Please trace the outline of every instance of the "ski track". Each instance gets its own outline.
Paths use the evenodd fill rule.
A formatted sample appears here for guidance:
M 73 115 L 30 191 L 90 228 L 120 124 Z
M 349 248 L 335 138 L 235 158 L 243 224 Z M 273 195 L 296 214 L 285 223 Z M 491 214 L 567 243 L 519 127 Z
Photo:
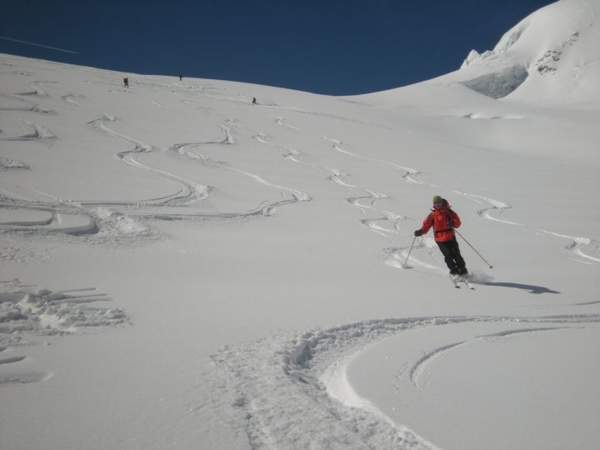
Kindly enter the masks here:
M 361 223 L 367 227 L 373 232 L 386 238 L 390 237 L 391 234 L 396 234 L 398 230 L 388 228 L 383 226 L 378 223 L 389 220 L 385 217 L 379 217 L 381 218 L 367 219 L 361 219 Z
M 253 137 L 257 142 L 284 150 L 284 157 L 294 162 L 321 169 L 331 174 L 326 178 L 332 182 L 346 188 L 359 189 L 367 194 L 365 195 L 347 197 L 346 201 L 350 204 L 360 209 L 363 214 L 368 210 L 375 210 L 379 215 L 379 217 L 366 219 L 361 219 L 360 223 L 367 227 L 373 232 L 383 237 L 389 238 L 391 234 L 398 234 L 398 221 L 407 219 L 407 217 L 388 211 L 380 211 L 375 208 L 375 203 L 379 200 L 391 198 L 387 194 L 378 192 L 352 184 L 343 179 L 350 176 L 350 175 L 337 169 L 332 169 L 321 165 L 306 163 L 299 159 L 301 152 L 289 148 L 285 146 L 273 144 L 267 134 L 259 131 Z M 383 222 L 392 223 L 392 228 L 386 228 L 378 223 Z M 341 144 L 341 141 L 331 138 L 325 138 L 331 141 L 335 145 Z
M 184 206 L 207 198 L 209 194 L 210 188 L 206 186 L 190 181 L 184 179 L 164 170 L 155 168 L 142 163 L 134 156 L 141 154 L 152 152 L 154 149 L 149 145 L 140 141 L 117 132 L 106 126 L 106 122 L 114 122 L 116 118 L 109 115 L 104 115 L 99 119 L 89 122 L 89 125 L 104 132 L 105 133 L 117 137 L 130 143 L 134 144 L 134 149 L 123 151 L 117 153 L 117 158 L 129 165 L 138 168 L 154 173 L 162 177 L 179 185 L 180 189 L 175 193 L 157 198 L 133 202 L 112 202 L 104 201 L 98 202 L 80 201 L 81 204 L 92 206 L 106 206 L 111 205 L 134 206 Z
M 515 330 L 508 330 L 481 336 L 478 336 L 471 339 L 450 344 L 437 348 L 432 351 L 427 353 L 420 358 L 415 363 L 410 369 L 408 375 L 411 383 L 416 389 L 421 389 L 425 386 L 419 381 L 430 363 L 436 358 L 452 350 L 484 340 L 507 337 L 523 334 L 564 329 L 571 329 L 568 327 L 539 327 L 537 328 L 526 328 Z
M 23 220 L 0 222 L 0 232 L 28 236 L 35 236 L 46 237 L 55 236 L 83 238 L 90 244 L 121 244 L 137 242 L 141 238 L 155 238 L 156 234 L 147 226 L 122 213 L 102 207 L 91 208 L 72 201 L 65 201 L 43 192 L 37 192 L 50 198 L 49 202 L 27 200 L 0 194 L 0 208 L 16 211 L 20 210 L 49 214 L 47 219 Z
M 199 162 L 207 167 L 231 171 L 249 178 L 261 184 L 279 191 L 291 194 L 291 198 L 275 201 L 264 201 L 258 207 L 246 212 L 234 213 L 202 214 L 202 217 L 208 218 L 212 217 L 217 218 L 239 218 L 257 216 L 268 216 L 273 215 L 275 210 L 280 207 L 300 202 L 307 202 L 313 199 L 308 193 L 296 189 L 271 182 L 259 175 L 236 167 L 222 161 L 216 161 L 192 149 L 208 145 L 213 144 L 231 145 L 236 143 L 228 126 L 223 126 L 222 129 L 225 135 L 224 139 L 220 141 L 203 141 L 191 143 L 173 144 L 168 150 L 175 152 L 180 155 Z M 260 133 L 253 137 L 261 143 L 271 145 L 266 139 L 266 135 Z
M 403 247 L 391 247 L 384 249 L 385 258 L 384 262 L 387 266 L 398 269 L 404 269 L 418 267 L 436 272 L 442 274 L 446 274 L 448 270 L 441 266 L 428 263 L 420 259 L 415 256 L 415 250 L 426 248 L 430 256 L 432 256 L 432 245 L 427 245 L 425 240 L 421 239 L 414 242 L 413 251 L 407 261 L 408 250 L 409 252 L 409 246 Z
M 600 304 L 600 300 L 596 300 L 598 301 L 593 301 L 574 303 L 573 305 L 577 306 L 586 306 L 591 305 Z M 572 305 L 568 305 L 568 306 L 572 306 Z
M 600 243 L 592 239 L 585 237 L 580 237 L 568 235 L 542 229 L 538 229 L 534 230 L 525 226 L 524 224 L 512 221 L 502 219 L 492 216 L 489 212 L 496 211 L 500 216 L 506 210 L 512 208 L 507 203 L 477 194 L 471 194 L 458 191 L 453 192 L 466 197 L 480 204 L 486 203 L 490 206 L 477 211 L 478 215 L 489 220 L 509 225 L 525 227 L 527 231 L 539 232 L 559 238 L 571 241 L 564 248 L 578 258 L 572 258 L 576 262 L 584 264 L 600 263 L 600 257 L 593 256 L 583 251 L 583 248 L 592 247 L 600 254 Z
M 473 112 L 475 113 L 465 113 L 458 116 L 448 116 L 451 117 L 457 117 L 465 119 L 482 120 L 520 120 L 525 118 L 524 116 L 517 114 L 492 115 L 487 113 Z
M 285 150 L 284 157 L 294 162 L 323 170 L 331 174 L 326 178 L 332 182 L 345 188 L 358 189 L 365 193 L 365 195 L 347 197 L 346 202 L 359 209 L 365 215 L 367 210 L 374 210 L 379 216 L 372 218 L 360 219 L 360 223 L 368 228 L 374 233 L 386 238 L 399 233 L 399 223 L 404 220 L 408 220 L 408 217 L 388 211 L 375 209 L 376 201 L 390 198 L 388 194 L 377 192 L 373 190 L 359 187 L 344 180 L 351 175 L 336 169 L 332 169 L 321 165 L 306 163 L 299 159 L 301 152 L 284 146 L 279 146 L 270 142 L 268 135 L 263 132 L 258 132 L 253 136 L 255 140 L 263 144 L 276 147 Z M 335 139 L 329 138 L 325 138 L 331 141 L 335 145 L 339 145 L 341 142 Z M 383 226 L 380 222 L 391 223 L 391 228 Z
M 85 99 L 85 96 L 81 94 L 67 93 L 69 94 L 62 95 L 60 98 L 65 102 L 75 106 L 80 106 L 80 104 L 78 100 Z
M 413 184 L 424 184 L 416 178 L 421 173 L 419 170 L 412 168 L 403 166 L 394 162 L 365 156 L 345 149 L 341 147 L 342 141 L 337 139 L 325 136 L 324 139 L 332 144 L 332 149 L 338 152 L 360 160 L 378 163 L 391 167 L 396 170 L 403 172 L 402 178 L 405 182 Z
M 302 153 L 300 151 L 287 147 L 282 147 L 283 152 L 283 158 L 291 161 L 295 163 L 297 163 L 305 165 L 312 167 L 318 167 L 317 165 L 309 163 L 302 161 L 299 159 Z
M 25 332 L 46 335 L 56 335 L 73 333 L 82 327 L 105 326 L 128 322 L 127 316 L 122 309 L 105 307 L 98 304 L 113 301 L 103 293 L 93 294 L 83 294 L 80 290 L 52 291 L 45 289 L 34 291 L 27 289 L 7 290 L 3 289 L 0 293 L 0 344 L 11 339 L 13 334 Z M 90 289 L 83 289 L 84 293 Z
M 369 209 L 374 209 L 375 204 L 378 200 L 385 199 L 390 199 L 389 195 L 382 193 L 376 192 L 368 189 L 364 189 L 366 195 L 350 197 L 345 200 L 352 205 L 360 209 L 363 213 Z M 360 202 L 365 199 L 365 203 Z
M 380 211 L 375 208 L 375 203 L 379 200 L 391 198 L 387 194 L 378 192 L 349 183 L 343 179 L 351 176 L 337 169 L 332 169 L 321 165 L 305 163 L 299 159 L 300 152 L 287 147 L 274 144 L 270 141 L 269 136 L 263 132 L 258 132 L 252 138 L 265 145 L 276 147 L 285 151 L 284 157 L 294 162 L 303 164 L 311 167 L 318 168 L 330 173 L 327 179 L 332 182 L 346 188 L 359 189 L 367 194 L 364 195 L 347 197 L 346 201 L 350 204 L 360 209 L 363 214 L 368 210 L 375 210 L 380 216 L 375 218 L 361 219 L 360 223 L 367 227 L 373 232 L 383 237 L 389 238 L 391 234 L 398 234 L 398 222 L 408 218 L 389 211 Z M 386 222 L 392 224 L 392 228 L 383 227 L 379 222 Z M 334 139 L 328 138 L 336 145 L 341 142 Z
M 34 383 L 43 382 L 47 381 L 52 378 L 54 374 L 51 372 L 25 372 L 23 373 L 18 373 L 0 374 L 0 386 L 6 385 L 19 384 L 27 384 Z
M 376 212 L 380 216 L 372 218 L 360 219 L 360 223 L 365 226 L 371 231 L 385 238 L 387 238 L 399 233 L 399 222 L 409 219 L 407 217 L 390 211 L 380 210 L 375 207 L 377 201 L 391 198 L 387 194 L 378 192 L 346 183 L 341 177 L 350 176 L 335 169 L 330 169 L 332 173 L 328 178 L 331 181 L 346 188 L 357 189 L 364 191 L 366 195 L 347 197 L 346 202 L 357 208 L 364 214 L 369 210 Z M 380 222 L 391 224 L 391 228 L 382 226 Z
M 34 88 L 33 90 L 16 93 L 16 95 L 21 96 L 31 96 L 42 97 L 47 98 L 45 97 L 50 97 L 48 93 L 42 89 L 40 88 Z
M 24 361 L 27 357 L 25 356 L 13 356 L 15 357 L 0 358 L 0 365 L 17 363 L 18 362 Z
M 64 202 L 34 202 L 2 196 L 0 206 L 52 212 L 56 222 L 60 215 L 81 215 L 88 218 L 88 224 L 80 227 L 44 229 L 34 227 L 35 223 L 0 223 L 0 229 L 16 232 L 37 233 L 41 234 L 60 233 L 74 235 L 95 234 L 103 232 L 103 239 L 111 237 L 115 239 L 128 238 L 153 237 L 154 233 L 144 225 L 133 220 L 130 216 L 162 220 L 211 219 L 232 219 L 246 217 L 271 215 L 277 207 L 298 201 L 304 201 L 304 195 L 298 194 L 299 199 L 285 200 L 262 205 L 246 213 L 225 213 L 221 214 L 153 212 L 131 212 L 127 215 L 106 209 L 112 207 L 123 207 L 136 209 L 150 207 L 165 209 L 172 206 L 185 206 L 207 198 L 212 187 L 191 182 L 166 171 L 141 163 L 135 156 L 144 153 L 148 153 L 154 150 L 149 144 L 116 132 L 107 126 L 106 122 L 116 122 L 115 116 L 106 114 L 87 124 L 107 134 L 121 139 L 134 145 L 133 149 L 119 152 L 115 155 L 118 159 L 133 167 L 149 171 L 178 184 L 181 188 L 174 193 L 155 198 L 132 201 L 111 200 L 89 201 L 84 200 Z M 235 139 L 231 132 L 232 121 L 227 121 L 221 127 L 225 138 L 218 143 L 227 144 L 235 144 Z
M 284 145 L 276 144 L 271 141 L 271 137 L 263 131 L 259 131 L 248 129 L 253 133 L 252 138 L 263 145 L 273 148 L 282 153 L 283 158 L 306 166 L 331 172 L 332 171 L 318 164 L 304 162 L 299 159 L 302 152 Z M 276 118 L 278 119 L 285 120 L 282 118 Z
M 5 196 L 0 194 L 0 208 L 41 212 L 49 213 L 50 217 L 42 220 L 16 221 L 0 222 L 0 231 L 30 235 L 34 234 L 39 235 L 45 235 L 62 234 L 74 236 L 79 236 L 92 235 L 98 233 L 100 229 L 100 222 L 93 214 L 77 205 L 58 201 L 52 203 L 48 202 L 32 201 L 24 200 Z M 61 226 L 62 219 L 60 215 L 71 218 L 76 222 L 84 222 L 79 225 L 67 226 Z
M 54 115 L 58 113 L 54 110 L 46 108 L 37 103 L 29 101 L 27 98 L 22 98 L 17 95 L 4 94 L 0 93 L 0 97 L 7 98 L 11 100 L 15 100 L 25 105 L 23 106 L 0 106 L 0 111 L 9 112 L 31 112 L 44 115 Z M 14 140 L 18 138 L 12 138 Z
M 286 106 L 274 104 L 260 104 L 261 107 L 266 108 L 278 109 L 279 110 L 308 115 L 318 117 L 325 117 L 352 123 L 371 126 L 388 130 L 391 130 L 391 128 L 386 126 L 379 123 L 361 121 L 356 119 L 329 113 L 320 112 L 307 110 L 300 108 L 290 106 Z
M 298 127 L 288 124 L 286 119 L 282 117 L 276 117 L 275 119 L 275 123 L 278 125 L 282 127 L 296 131 L 300 131 L 300 127 L 299 129 Z
M 594 247 L 600 255 L 600 243 L 589 238 L 572 236 L 558 233 L 546 230 L 538 230 L 544 233 L 558 238 L 565 239 L 570 241 L 565 247 L 566 250 L 587 261 L 594 263 L 600 263 L 600 258 L 592 256 L 584 252 L 582 249 L 586 247 Z M 576 260 L 574 261 L 586 263 L 587 262 L 580 261 Z
M 31 357 L 21 354 L 4 356 L 5 352 L 17 351 L 22 347 L 34 345 L 29 337 L 42 336 L 47 337 L 75 334 L 86 328 L 116 326 L 131 323 L 128 316 L 122 309 L 106 305 L 113 300 L 104 293 L 92 293 L 96 288 L 85 288 L 54 291 L 23 285 L 18 279 L 0 283 L 0 354 L 0 386 L 10 384 L 26 384 L 46 381 L 54 375 L 50 371 L 31 371 L 28 367 Z
M 488 204 L 490 206 L 478 210 L 476 214 L 487 219 L 493 221 L 509 225 L 523 226 L 523 224 L 495 217 L 490 214 L 491 211 L 496 211 L 500 216 L 507 210 L 513 207 L 501 201 L 475 194 L 471 194 L 458 191 L 454 191 L 454 192 L 480 204 L 483 202 Z
M 369 209 L 375 210 L 375 205 L 376 201 L 389 198 L 388 194 L 379 193 L 369 189 L 361 188 L 344 180 L 349 175 L 337 169 L 332 169 L 321 165 L 306 163 L 299 159 L 301 152 L 284 146 L 278 146 L 270 142 L 268 136 L 263 132 L 259 132 L 253 136 L 255 140 L 263 144 L 272 146 L 285 150 L 283 157 L 297 163 L 320 169 L 330 173 L 327 179 L 332 182 L 346 188 L 359 189 L 367 193 L 366 195 L 356 196 L 345 198 L 348 203 L 360 209 L 364 213 Z M 371 231 L 384 237 L 389 237 L 389 235 L 398 233 L 398 221 L 405 219 L 407 217 L 387 211 L 378 211 L 381 215 L 381 217 L 359 220 L 362 224 L 368 227 Z M 394 228 L 387 228 L 382 226 L 377 222 L 391 222 Z
M 461 323 L 496 323 L 551 324 L 558 328 L 574 324 L 600 323 L 600 314 L 584 315 L 561 315 L 534 317 L 484 316 L 431 317 L 390 319 L 364 321 L 325 329 L 319 329 L 300 334 L 277 335 L 253 343 L 224 348 L 212 356 L 215 394 L 209 406 L 218 408 L 229 419 L 234 431 L 247 437 L 251 449 L 273 448 L 318 449 L 348 448 L 365 449 L 384 448 L 407 449 L 436 448 L 405 426 L 395 424 L 365 399 L 355 398 L 353 402 L 360 407 L 347 407 L 348 399 L 343 396 L 335 398 L 329 394 L 339 392 L 344 383 L 345 371 L 335 369 L 344 366 L 344 360 L 369 345 L 410 329 Z M 489 338 L 508 335 L 514 331 L 506 331 L 484 337 Z M 539 329 L 530 328 L 513 332 L 533 332 Z M 200 409 L 206 408 L 208 403 L 196 406 Z
M 27 170 L 31 170 L 31 167 L 27 164 L 21 161 L 8 158 L 4 157 L 0 157 L 0 170 L 9 170 L 16 169 Z
M 343 178 L 350 176 L 349 175 L 337 169 L 329 169 L 331 173 L 331 175 L 327 177 L 327 179 L 341 186 L 349 188 L 357 188 L 357 186 L 349 183 L 343 180 Z
M 20 136 L 3 138 L 2 140 L 7 141 L 51 141 L 57 139 L 57 136 L 50 130 L 46 127 L 32 122 L 26 122 L 27 124 L 32 130 L 31 132 Z

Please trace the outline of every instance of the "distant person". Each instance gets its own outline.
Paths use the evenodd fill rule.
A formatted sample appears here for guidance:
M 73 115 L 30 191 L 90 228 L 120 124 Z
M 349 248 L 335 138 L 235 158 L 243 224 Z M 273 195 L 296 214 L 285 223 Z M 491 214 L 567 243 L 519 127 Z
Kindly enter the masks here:
M 129 86 L 129 82 L 128 77 L 124 77 L 123 80 L 123 84 L 125 88 L 128 88 Z
M 450 207 L 447 200 L 437 195 L 433 197 L 433 207 L 432 211 L 424 220 L 421 228 L 414 231 L 414 236 L 420 236 L 426 234 L 432 226 L 434 233 L 434 238 L 443 255 L 452 276 L 464 277 L 468 274 L 465 262 L 461 255 L 458 243 L 456 239 L 454 229 L 461 226 L 461 221 L 458 215 Z
M 179 80 L 182 81 L 182 74 L 179 74 Z
M 252 100 L 252 104 L 254 105 L 258 104 L 257 103 L 256 97 L 253 97 Z

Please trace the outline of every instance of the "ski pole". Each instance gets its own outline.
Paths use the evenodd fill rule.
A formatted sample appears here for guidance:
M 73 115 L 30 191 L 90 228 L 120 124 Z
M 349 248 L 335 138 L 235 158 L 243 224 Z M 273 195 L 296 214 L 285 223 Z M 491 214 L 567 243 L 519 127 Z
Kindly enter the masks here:
M 412 251 L 416 238 L 416 236 L 414 236 L 410 246 L 409 251 L 407 254 L 407 255 L 403 264 L 403 267 L 406 267 L 410 254 Z
M 455 229 L 454 231 L 466 242 L 481 259 L 488 265 L 490 269 L 493 269 L 493 267 L 477 250 L 459 231 Z

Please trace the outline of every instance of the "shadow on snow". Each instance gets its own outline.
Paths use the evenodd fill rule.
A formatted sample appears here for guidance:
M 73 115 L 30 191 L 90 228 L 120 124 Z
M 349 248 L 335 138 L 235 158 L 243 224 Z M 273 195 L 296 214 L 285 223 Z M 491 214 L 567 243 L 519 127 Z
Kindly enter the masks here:
M 548 293 L 555 294 L 559 294 L 560 292 L 551 289 L 543 286 L 532 285 L 519 283 L 507 282 L 494 282 L 488 281 L 481 284 L 491 286 L 504 287 L 520 289 L 526 290 L 533 294 L 543 294 Z

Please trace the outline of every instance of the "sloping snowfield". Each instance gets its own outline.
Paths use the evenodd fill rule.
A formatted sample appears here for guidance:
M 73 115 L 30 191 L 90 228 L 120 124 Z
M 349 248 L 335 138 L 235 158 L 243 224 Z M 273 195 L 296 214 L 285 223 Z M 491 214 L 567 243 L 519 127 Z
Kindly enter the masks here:
M 552 41 L 566 61 L 579 61 L 575 79 L 563 74 L 560 59 L 551 61 L 555 70 L 530 70 L 547 45 L 518 60 L 533 76 L 498 100 L 498 79 L 506 89 L 505 67 L 496 72 L 499 55 L 469 56 L 467 67 L 445 77 L 389 92 L 342 98 L 232 82 L 129 74 L 130 88 L 122 87 L 123 74 L 0 54 L 0 449 L 414 449 L 599 448 L 600 407 L 600 198 L 600 109 L 588 82 L 599 70 L 596 62 L 585 62 L 599 50 L 585 40 L 598 29 L 594 24 L 578 29 L 577 44 Z M 406 264 L 408 248 L 436 193 L 447 198 L 464 221 L 460 233 L 495 267 L 490 268 L 463 240 L 459 240 L 475 289 L 454 288 L 431 234 L 417 240 Z M 521 24 L 509 42 L 528 37 Z M 563 4 L 598 8 L 595 2 L 572 1 Z M 496 74 L 482 81 L 483 68 Z M 531 91 L 547 93 L 533 101 Z

